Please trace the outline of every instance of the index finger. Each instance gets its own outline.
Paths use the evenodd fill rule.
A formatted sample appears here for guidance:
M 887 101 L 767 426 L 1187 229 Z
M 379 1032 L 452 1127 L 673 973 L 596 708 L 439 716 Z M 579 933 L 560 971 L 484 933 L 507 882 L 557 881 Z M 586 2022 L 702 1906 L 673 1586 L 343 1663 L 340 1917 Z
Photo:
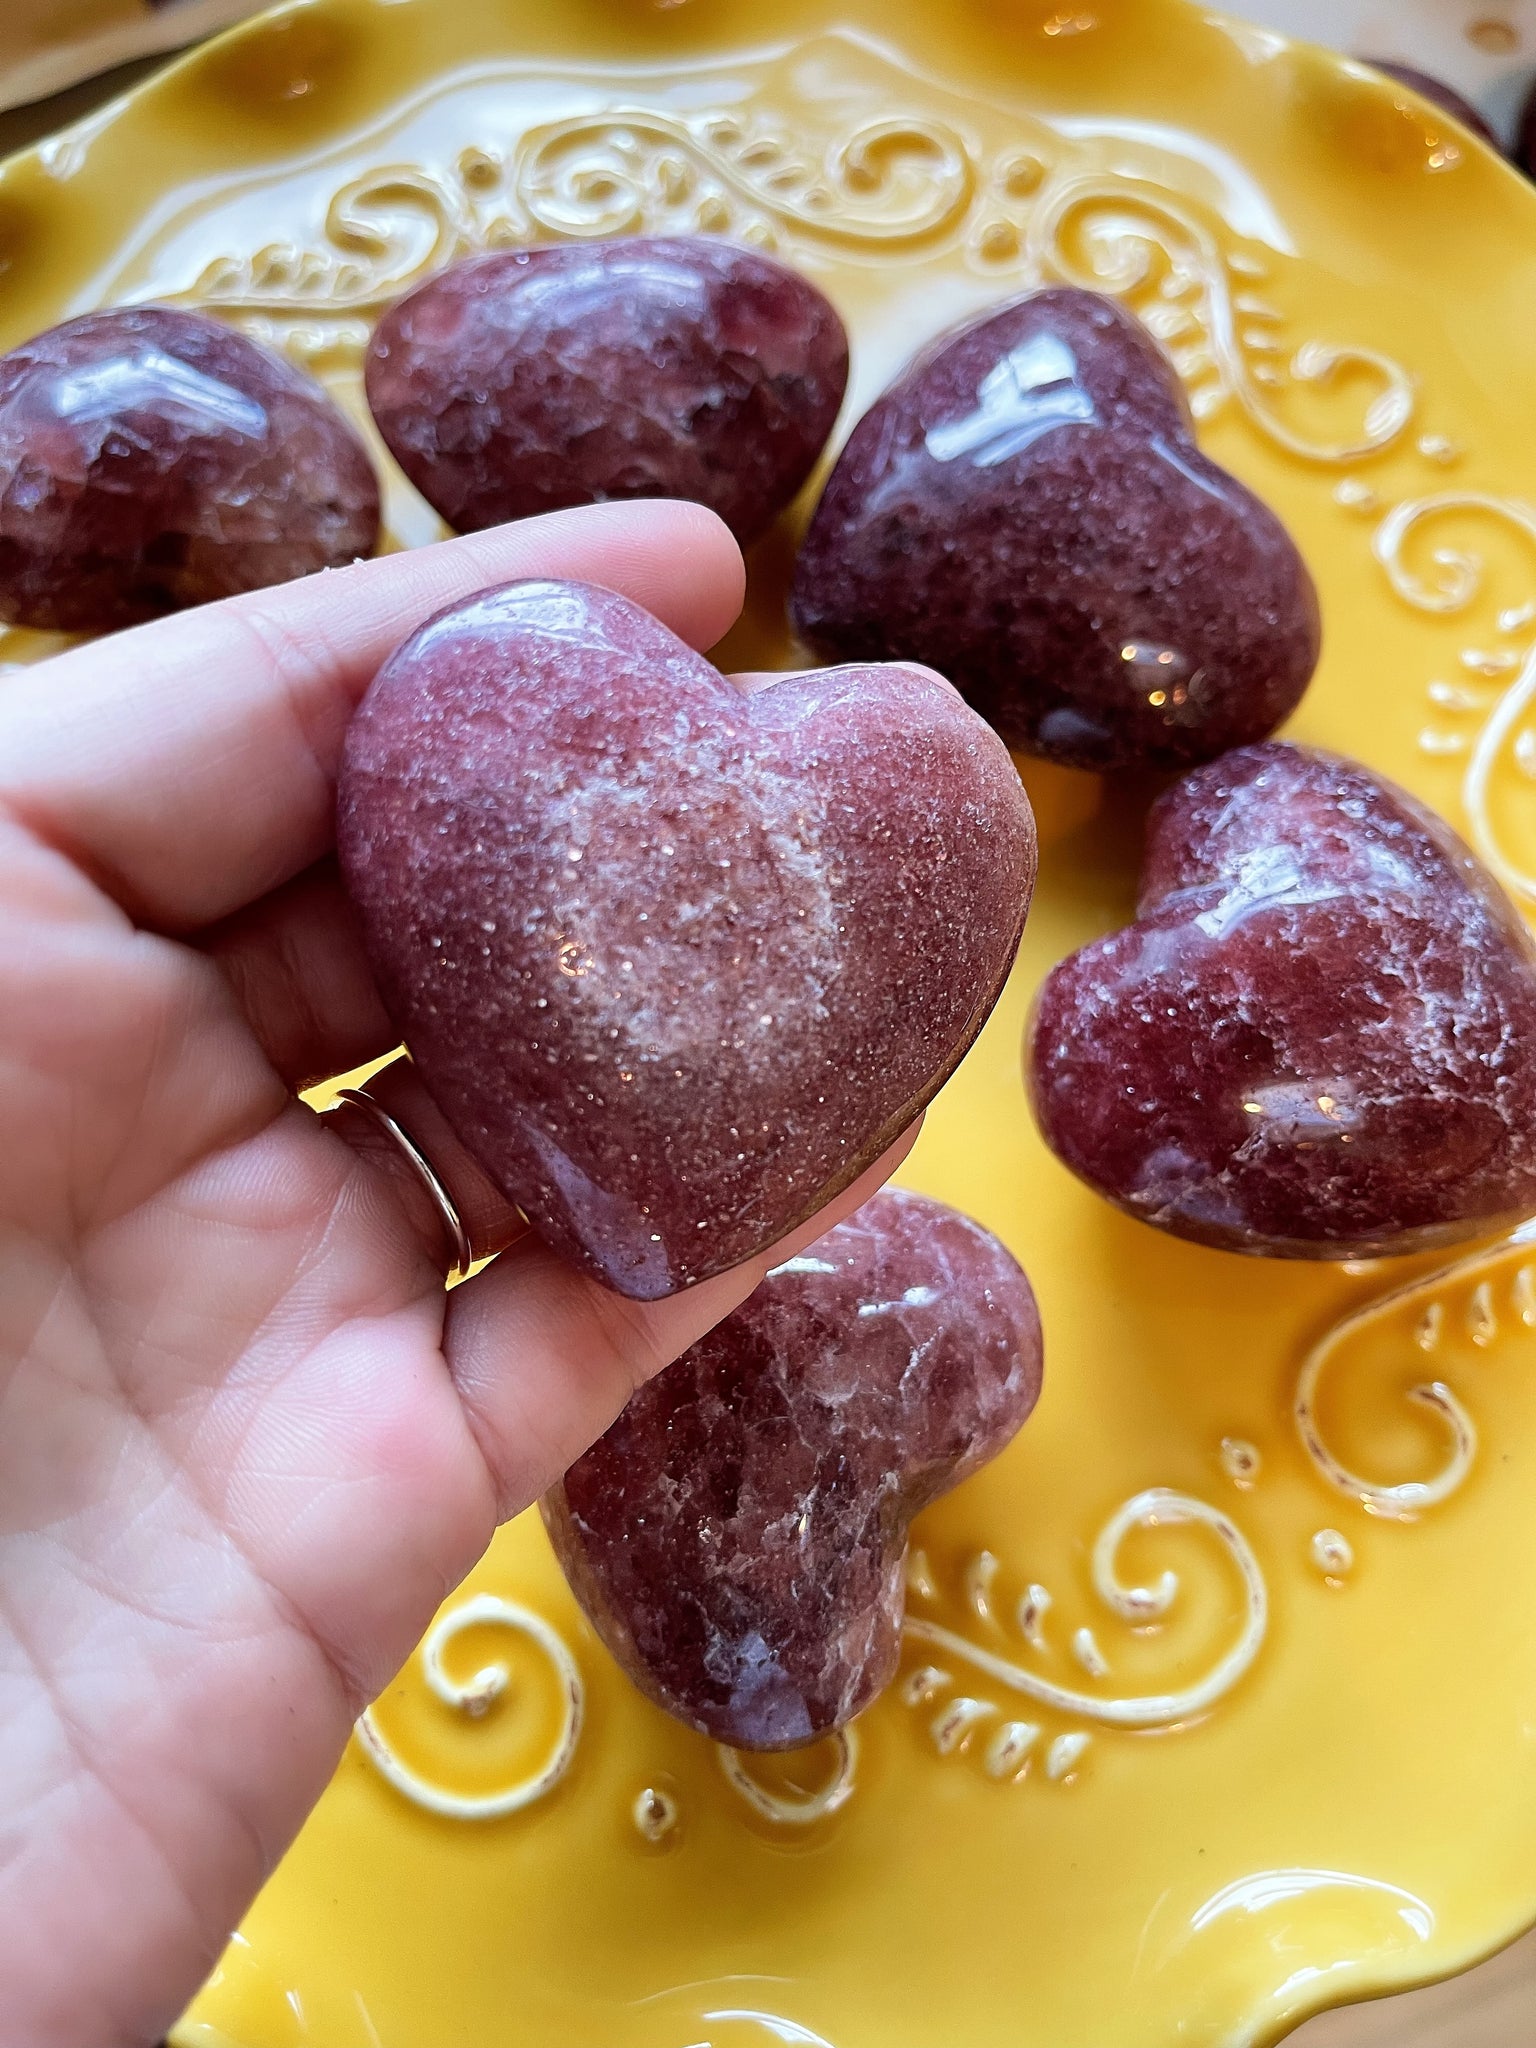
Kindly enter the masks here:
M 372 675 L 398 641 L 433 612 L 490 585 L 534 575 L 599 583 L 635 600 L 699 649 L 714 644 L 739 612 L 744 581 L 740 554 L 723 523 L 699 505 L 660 501 L 583 507 L 352 566 L 190 611 L 63 654 L 0 683 L 0 805 L 76 861 L 136 920 L 161 930 L 190 931 L 234 912 L 300 872 L 324 854 L 332 842 L 335 773 L 346 722 Z

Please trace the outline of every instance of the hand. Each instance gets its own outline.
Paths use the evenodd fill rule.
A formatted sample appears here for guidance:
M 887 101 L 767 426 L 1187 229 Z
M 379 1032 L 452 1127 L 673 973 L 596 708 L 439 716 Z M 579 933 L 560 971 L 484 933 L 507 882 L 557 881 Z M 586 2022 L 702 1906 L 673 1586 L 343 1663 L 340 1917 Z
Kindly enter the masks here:
M 624 591 L 702 648 L 720 636 L 740 604 L 742 563 L 723 526 L 697 507 L 652 504 L 557 515 L 208 607 L 0 678 L 0 1926 L 0 2048 L 143 2048 L 174 2020 L 326 1783 L 361 1707 L 383 1687 L 501 1520 L 525 1506 L 612 1420 L 629 1393 L 746 1296 L 771 1258 L 653 1306 L 626 1302 L 569 1273 L 529 1236 L 448 1297 L 442 1227 L 418 1186 L 364 1117 L 317 1118 L 292 1091 L 388 1051 L 394 1041 L 330 862 L 334 768 L 350 709 L 388 649 L 434 608 L 518 574 L 582 577 Z M 507 1207 L 465 1158 L 418 1089 L 402 1113 L 470 1216 L 482 1245 L 509 1236 Z M 891 1154 L 793 1242 L 805 1243 L 867 1196 L 896 1162 Z

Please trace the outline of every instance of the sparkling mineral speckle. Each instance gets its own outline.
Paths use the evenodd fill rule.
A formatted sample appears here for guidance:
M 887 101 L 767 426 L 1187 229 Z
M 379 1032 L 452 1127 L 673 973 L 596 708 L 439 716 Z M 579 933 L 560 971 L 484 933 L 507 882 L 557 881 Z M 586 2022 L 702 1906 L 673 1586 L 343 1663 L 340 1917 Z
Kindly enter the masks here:
M 914 1515 L 998 1453 L 1022 1425 L 1039 1395 L 1041 1328 L 1028 1280 L 1001 1243 L 968 1218 L 917 1195 L 888 1189 L 772 1274 L 735 1313 L 634 1396 L 619 1419 L 543 1502 L 545 1521 L 572 1587 L 610 1650 L 645 1694 L 690 1726 L 741 1749 L 798 1747 L 852 1719 L 891 1681 L 898 1658 L 908 1527 Z
M 842 401 L 849 367 L 846 335 L 834 308 L 810 282 L 761 254 L 705 238 L 629 239 L 493 253 L 458 264 L 416 289 L 388 312 L 373 337 L 366 368 L 369 403 L 386 441 L 415 486 L 460 531 L 603 499 L 659 497 L 695 500 L 714 508 L 743 543 L 754 538 L 795 495 L 824 447 Z
M 1320 752 L 1274 743 L 1241 750 L 1184 778 L 1152 810 L 1137 922 L 1065 959 L 1043 985 L 1032 1029 L 1033 1101 L 1048 1142 L 1084 1180 L 1133 1214 L 1184 1237 L 1243 1252 L 1334 1260 L 1409 1252 L 1470 1237 L 1536 1209 L 1536 943 L 1497 885 L 1450 829 L 1397 788 L 1356 764 Z
M 279 357 L 206 316 L 150 306 L 92 313 L 64 323 L 0 357 L 0 618 L 30 627 L 92 631 L 122 627 L 172 610 L 291 579 L 372 552 L 380 524 L 377 482 L 363 444 L 322 390 Z
M 1111 301 L 1075 288 L 1039 291 L 939 339 L 861 419 L 838 460 L 809 529 L 794 578 L 793 613 L 801 634 L 827 660 L 912 659 L 938 665 L 1011 744 L 1073 766 L 1102 770 L 1185 766 L 1271 732 L 1297 705 L 1317 661 L 1320 625 L 1314 587 L 1281 522 L 1252 492 L 1199 452 L 1182 389 L 1169 363 L 1138 321 Z
M 348 733 L 339 791 L 339 852 L 385 998 L 427 1085 L 467 1145 L 550 1243 L 595 1278 L 638 1298 L 662 1296 L 762 1251 L 822 1206 L 900 1132 L 958 1062 L 1001 991 L 1020 933 L 1034 878 L 1034 824 L 1011 762 L 997 739 L 938 678 L 900 667 L 829 670 L 782 680 L 748 697 L 637 606 L 591 586 L 542 582 L 493 590 L 432 620 L 393 654 L 368 691 Z

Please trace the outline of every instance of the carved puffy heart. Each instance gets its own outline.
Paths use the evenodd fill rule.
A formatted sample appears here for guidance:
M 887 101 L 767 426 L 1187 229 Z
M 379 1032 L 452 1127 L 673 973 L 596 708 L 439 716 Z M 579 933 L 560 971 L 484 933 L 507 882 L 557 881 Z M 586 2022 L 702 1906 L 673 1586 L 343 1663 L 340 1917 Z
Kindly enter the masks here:
M 1253 493 L 1200 452 L 1173 368 L 1139 323 L 1112 301 L 1073 288 L 1039 291 L 940 339 L 866 414 L 847 441 L 815 513 L 797 566 L 792 606 L 799 631 L 828 660 L 904 659 L 936 663 L 1011 744 L 1081 768 L 1184 767 L 1270 733 L 1293 709 L 1310 679 L 1320 646 L 1317 598 L 1304 564 L 1280 521 Z
M 937 1090 L 979 1031 L 1009 972 L 1034 882 L 1034 823 L 1006 750 L 944 682 L 914 669 L 863 667 L 786 678 L 748 696 L 636 606 L 597 588 L 543 581 L 488 592 L 432 620 L 395 651 L 370 687 L 348 732 L 339 790 L 338 849 L 383 995 L 427 1086 L 465 1143 L 551 1246 L 609 1287 L 655 1299 L 736 1264 L 804 1221 L 871 1162 Z
M 889 1188 L 770 1275 L 741 1308 L 634 1396 L 617 1422 L 544 1499 L 543 1516 L 570 1583 L 606 1644 L 642 1692 L 692 1727 L 742 1749 L 796 1748 L 852 1719 L 893 1677 L 899 1653 L 908 1527 L 915 1514 L 998 1453 L 1022 1425 L 1039 1395 L 1042 1350 L 1039 1318 L 1027 1278 L 1004 1247 L 971 1219 L 912 1193 Z
M 1137 922 L 1062 961 L 1042 987 L 1033 1024 L 1030 1083 L 1045 1138 L 1075 1173 L 1131 1213 L 1182 1236 L 1243 1252 L 1328 1259 L 1405 1253 L 1470 1237 L 1536 1208 L 1536 944 L 1511 904 L 1453 831 L 1395 786 L 1332 755 L 1277 743 L 1242 749 L 1185 777 L 1152 810 Z
M 412 481 L 449 523 L 464 531 L 576 504 L 642 497 L 676 497 L 709 504 L 744 544 L 757 537 L 797 493 L 822 451 L 842 402 L 848 367 L 847 339 L 835 309 L 807 279 L 759 253 L 710 237 L 629 237 L 612 242 L 576 242 L 485 253 L 438 272 L 384 314 L 370 344 L 366 368 L 369 404 L 386 442 Z

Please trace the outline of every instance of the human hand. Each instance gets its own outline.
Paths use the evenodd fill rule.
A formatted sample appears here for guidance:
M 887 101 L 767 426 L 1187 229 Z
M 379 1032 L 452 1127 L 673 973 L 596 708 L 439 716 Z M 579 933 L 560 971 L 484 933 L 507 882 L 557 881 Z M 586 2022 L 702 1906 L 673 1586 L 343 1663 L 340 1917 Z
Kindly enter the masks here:
M 347 716 L 384 654 L 425 615 L 477 589 L 520 575 L 569 576 L 611 585 L 707 648 L 740 606 L 742 563 L 723 526 L 691 505 L 652 504 L 559 514 L 217 605 L 78 650 L 0 684 L 0 1695 L 0 2048 L 144 2048 L 173 2021 L 325 1785 L 360 1709 L 386 1683 L 501 1520 L 526 1505 L 610 1422 L 632 1390 L 740 1302 L 785 1248 L 674 1299 L 641 1306 L 568 1272 L 529 1235 L 449 1296 L 441 1222 L 391 1144 L 358 1112 L 321 1119 L 294 1099 L 296 1087 L 386 1053 L 394 1041 L 330 861 L 334 772 Z M 517 1221 L 459 1147 L 406 1067 L 381 1086 L 451 1188 L 478 1250 L 507 1244 Z M 868 1196 L 901 1157 L 900 1145 L 793 1240 L 806 1243 Z

